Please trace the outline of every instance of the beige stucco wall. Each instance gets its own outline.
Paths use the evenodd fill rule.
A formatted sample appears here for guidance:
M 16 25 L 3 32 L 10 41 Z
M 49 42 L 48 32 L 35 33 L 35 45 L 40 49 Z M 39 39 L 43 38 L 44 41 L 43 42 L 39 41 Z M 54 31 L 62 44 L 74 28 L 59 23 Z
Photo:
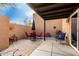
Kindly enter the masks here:
M 69 18 L 65 18 L 67 19 L 62 20 L 62 31 L 66 33 L 66 37 L 68 38 L 65 39 L 68 44 L 70 45 L 71 41 L 71 19 Z M 69 20 L 69 22 L 66 21 Z
M 35 27 L 37 32 L 44 32 L 44 22 L 43 18 L 39 16 L 39 15 L 35 13 L 33 16 L 33 18 L 35 21 Z
M 25 34 L 25 32 L 31 32 L 31 26 L 21 25 L 9 23 L 8 17 L 6 16 L 0 16 L 0 50 L 7 48 L 9 45 L 9 37 L 13 35 L 14 33 L 18 38 L 19 39 L 26 37 Z M 12 28 L 12 29 L 11 30 L 11 28 Z
M 9 45 L 9 37 L 8 39 L 9 35 L 9 24 L 8 17 L 4 16 L 0 16 L 0 50 L 7 48 Z
M 14 24 L 10 23 L 10 28 L 11 26 L 12 30 L 9 29 L 9 36 L 11 36 L 15 34 L 18 38 L 18 39 L 25 38 L 25 32 L 31 32 L 31 26 L 22 25 Z
M 60 30 L 62 31 L 62 19 L 53 19 L 51 20 L 47 20 L 46 23 L 46 33 L 51 33 L 52 36 L 55 36 L 57 31 Z M 54 25 L 56 28 L 57 29 L 54 29 Z
M 52 36 L 54 36 L 57 30 L 62 30 L 62 19 L 57 19 L 53 20 L 47 20 L 46 23 L 46 33 L 51 33 Z M 36 31 L 43 32 L 44 32 L 44 19 L 37 14 L 34 14 L 35 25 L 36 27 Z M 56 26 L 56 29 L 52 28 L 55 26 Z
M 68 38 L 65 39 L 68 44 L 72 43 L 71 42 L 71 19 L 67 18 L 63 19 L 54 19 L 46 21 L 46 32 L 48 32 L 52 34 L 53 37 L 58 29 L 59 30 L 60 30 L 66 33 L 66 37 Z M 34 14 L 34 18 L 35 22 L 36 30 L 39 31 L 43 32 L 44 30 L 44 19 L 37 14 Z M 55 26 L 56 26 L 56 29 L 52 28 Z M 66 21 L 69 19 L 69 22 Z

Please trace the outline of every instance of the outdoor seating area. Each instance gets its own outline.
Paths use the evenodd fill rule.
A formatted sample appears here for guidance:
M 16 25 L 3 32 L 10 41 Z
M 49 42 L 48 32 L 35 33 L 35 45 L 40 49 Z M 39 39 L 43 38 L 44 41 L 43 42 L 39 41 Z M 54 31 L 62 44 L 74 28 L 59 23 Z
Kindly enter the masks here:
M 42 32 L 38 33 L 40 32 L 33 32 L 29 33 L 25 32 L 26 37 L 28 38 L 29 37 L 33 37 L 33 35 L 37 37 L 42 37 Z
M 44 37 L 44 33 L 42 32 L 30 32 L 32 33 L 25 32 L 26 37 L 29 38 L 27 37 L 32 37 L 33 35 L 37 37 L 37 38 L 39 37 L 41 37 L 39 38 Z M 46 32 L 45 37 L 51 37 L 53 36 L 49 33 L 47 33 Z
M 79 56 L 79 45 L 78 34 L 79 34 L 77 26 L 78 26 L 78 24 L 79 8 L 78 9 L 79 4 L 77 4 L 71 3 L 73 4 L 67 3 L 68 4 L 60 3 L 53 4 L 53 3 L 48 4 L 46 3 L 47 4 L 42 3 L 36 4 L 38 3 L 29 3 L 21 4 L 13 3 L 15 4 L 10 3 L 12 4 L 1 4 L 4 5 L 4 8 L 5 9 L 0 9 L 1 10 L 3 11 L 1 15 L 5 15 L 4 16 L 0 16 L 0 27 L 1 25 L 0 32 L 0 55 L 3 56 Z M 7 6 L 7 10 L 5 7 L 6 6 Z M 10 12 L 11 11 L 13 12 Z M 23 12 L 20 12 L 21 11 Z
M 38 39 L 43 39 L 44 37 L 44 33 L 43 32 L 39 32 L 34 31 L 30 32 L 25 32 L 25 39 L 29 39 L 30 40 L 34 38 L 35 39 L 40 40 Z M 11 36 L 10 35 L 9 40 L 10 44 L 19 40 L 20 40 L 15 34 Z M 47 33 L 46 32 L 45 37 L 51 37 L 53 36 L 49 33 Z M 22 37 L 21 39 L 23 39 Z

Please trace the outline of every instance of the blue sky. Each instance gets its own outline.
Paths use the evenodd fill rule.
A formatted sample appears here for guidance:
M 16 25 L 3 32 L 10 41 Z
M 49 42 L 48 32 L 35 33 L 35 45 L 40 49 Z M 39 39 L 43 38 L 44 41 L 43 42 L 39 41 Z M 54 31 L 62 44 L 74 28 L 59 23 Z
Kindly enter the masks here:
M 10 22 L 12 23 L 23 24 L 21 25 L 27 24 L 23 21 L 26 20 L 27 21 L 31 20 L 32 22 L 33 18 L 33 15 L 34 11 L 26 4 L 16 3 L 18 4 L 11 4 L 7 5 L 4 7 L 0 7 L 0 15 L 4 15 L 9 17 Z

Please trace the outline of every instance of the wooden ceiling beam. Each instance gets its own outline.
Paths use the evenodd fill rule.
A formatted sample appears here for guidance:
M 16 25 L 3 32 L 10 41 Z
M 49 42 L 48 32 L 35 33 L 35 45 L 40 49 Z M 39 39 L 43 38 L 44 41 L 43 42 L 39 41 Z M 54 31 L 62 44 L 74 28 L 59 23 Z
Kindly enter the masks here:
M 50 9 L 59 7 L 63 5 L 64 4 L 57 3 L 59 4 L 53 4 L 55 5 L 51 4 L 53 5 L 44 6 L 39 8 L 39 7 L 34 10 L 43 11 L 47 9 Z
M 52 4 L 42 3 L 36 3 L 32 4 L 34 3 L 31 4 L 30 2 L 29 6 L 38 14 L 45 19 L 49 19 L 53 18 L 51 19 L 55 18 L 53 19 L 57 18 L 61 18 L 68 17 L 72 12 L 73 14 L 73 11 L 79 7 L 79 3 L 57 3 L 53 4 L 52 2 Z
M 35 7 L 38 8 L 39 8 L 47 6 L 57 4 L 55 3 L 32 3 L 36 5 L 39 4 L 41 4 Z
M 60 13 L 53 14 L 42 16 L 43 17 L 51 17 L 63 15 L 65 16 L 67 14 L 68 15 L 72 13 L 73 12 L 64 12 Z
M 65 16 L 61 15 L 63 16 L 59 16 L 51 17 L 46 17 L 43 19 L 48 20 L 57 19 L 61 18 L 59 19 L 64 18 L 68 18 L 70 16 L 68 15 Z
M 62 9 L 70 7 L 74 6 L 73 7 L 79 4 L 75 4 L 69 3 L 71 4 L 67 3 L 67 4 L 60 3 L 56 4 L 52 5 L 54 4 L 43 7 L 38 8 L 34 9 L 39 11 L 37 12 L 42 12 L 40 13 L 49 11 L 53 10 Z
M 70 7 L 72 8 L 66 8 L 62 9 L 54 10 L 48 12 L 44 12 L 40 14 L 43 16 L 46 15 L 55 14 L 53 13 L 57 13 L 61 12 L 59 13 L 63 12 L 70 11 L 74 10 L 75 7 Z

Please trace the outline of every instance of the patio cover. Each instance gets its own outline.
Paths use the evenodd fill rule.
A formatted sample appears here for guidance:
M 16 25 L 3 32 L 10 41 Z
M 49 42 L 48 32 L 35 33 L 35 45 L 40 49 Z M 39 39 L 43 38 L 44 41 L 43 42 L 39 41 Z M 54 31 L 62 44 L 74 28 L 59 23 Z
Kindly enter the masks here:
M 46 30 L 46 20 L 51 20 L 55 19 L 68 18 L 78 7 L 79 9 L 79 3 L 28 3 L 29 6 L 38 14 L 44 19 L 44 40 L 46 40 L 45 36 Z M 75 17 L 75 16 L 74 15 L 74 17 Z
M 28 3 L 29 6 L 38 14 L 43 18 L 45 19 L 43 20 L 49 20 L 54 19 L 65 18 L 69 17 L 79 6 L 79 3 Z

